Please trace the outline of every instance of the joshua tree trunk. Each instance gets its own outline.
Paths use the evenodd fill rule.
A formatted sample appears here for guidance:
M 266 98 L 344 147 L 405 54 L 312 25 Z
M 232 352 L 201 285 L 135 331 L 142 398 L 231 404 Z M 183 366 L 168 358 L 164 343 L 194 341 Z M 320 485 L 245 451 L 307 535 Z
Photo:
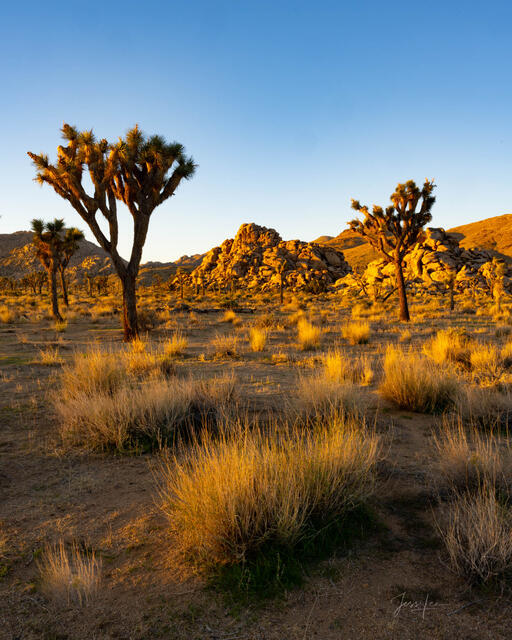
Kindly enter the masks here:
M 69 305 L 68 293 L 67 289 L 67 285 L 64 272 L 63 270 L 60 270 L 60 276 L 63 295 L 63 298 L 65 306 L 68 307 Z
M 127 342 L 131 341 L 138 337 L 139 333 L 137 316 L 136 301 L 136 276 L 127 272 L 122 278 L 123 302 L 123 325 L 124 341 Z
M 283 288 L 284 290 L 283 283 L 283 279 L 281 275 L 280 282 L 280 303 L 282 306 L 284 301 Z
M 454 291 L 455 285 L 454 287 L 455 282 L 451 282 L 449 288 L 449 297 L 450 311 L 453 311 L 455 306 Z
M 405 283 L 403 275 L 402 263 L 398 260 L 396 260 L 395 263 L 396 283 L 399 297 L 400 311 L 400 321 L 408 322 L 410 318 L 407 301 Z
M 64 321 L 59 311 L 58 303 L 57 288 L 57 274 L 55 268 L 50 268 L 48 272 L 51 298 L 52 304 L 52 314 L 55 320 L 59 322 Z

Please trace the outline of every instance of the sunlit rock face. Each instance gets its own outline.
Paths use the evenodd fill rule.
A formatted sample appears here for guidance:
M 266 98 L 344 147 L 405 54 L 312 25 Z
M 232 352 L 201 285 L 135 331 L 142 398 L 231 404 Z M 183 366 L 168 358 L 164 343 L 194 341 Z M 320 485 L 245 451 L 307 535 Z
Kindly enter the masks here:
M 192 279 L 196 281 L 204 281 L 224 284 L 228 281 L 233 280 L 249 289 L 257 288 L 264 290 L 279 284 L 282 273 L 289 289 L 299 290 L 309 285 L 324 289 L 349 272 L 350 268 L 344 257 L 343 253 L 329 247 L 323 247 L 314 243 L 308 243 L 297 240 L 283 241 L 280 235 L 275 230 L 247 222 L 240 227 L 234 239 L 225 240 L 220 247 L 215 247 L 206 254 L 200 266 L 192 272 Z

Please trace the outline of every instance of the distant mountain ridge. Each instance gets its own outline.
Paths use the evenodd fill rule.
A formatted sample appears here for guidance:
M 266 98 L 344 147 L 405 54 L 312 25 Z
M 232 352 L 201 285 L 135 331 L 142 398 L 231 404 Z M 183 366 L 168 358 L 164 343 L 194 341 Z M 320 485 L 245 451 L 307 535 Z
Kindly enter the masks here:
M 460 246 L 466 249 L 484 249 L 507 261 L 512 263 L 512 214 L 504 214 L 448 229 L 447 232 L 459 241 Z M 32 241 L 32 231 L 18 231 L 10 234 L 0 234 L 0 275 L 19 278 L 35 268 L 40 268 L 36 262 L 28 264 L 26 256 L 27 252 L 22 250 Z M 323 235 L 315 240 L 315 244 L 343 252 L 345 259 L 351 267 L 363 269 L 373 260 L 379 257 L 366 241 L 348 228 L 335 237 Z M 164 262 L 150 261 L 142 264 L 140 270 L 141 281 L 145 284 L 150 284 L 156 276 L 165 281 L 175 275 L 179 267 L 191 272 L 198 268 L 207 254 L 185 255 L 175 261 Z M 101 248 L 92 242 L 83 240 L 77 253 L 71 261 L 71 266 L 80 265 L 85 258 L 97 256 L 103 263 L 108 256 Z

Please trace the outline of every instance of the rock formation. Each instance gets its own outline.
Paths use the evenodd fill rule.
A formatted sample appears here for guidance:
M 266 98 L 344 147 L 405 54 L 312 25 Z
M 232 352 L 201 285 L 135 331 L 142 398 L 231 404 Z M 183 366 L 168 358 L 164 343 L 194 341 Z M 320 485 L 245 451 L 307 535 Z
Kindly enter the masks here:
M 482 266 L 492 261 L 495 254 L 490 251 L 482 249 L 466 249 L 460 246 L 457 237 L 440 228 L 427 228 L 423 240 L 415 245 L 412 251 L 405 257 L 405 276 L 407 280 L 422 283 L 427 286 L 446 283 L 453 277 L 458 284 L 462 287 L 464 283 L 473 278 L 482 279 Z M 380 258 L 369 263 L 362 275 L 365 284 L 372 286 L 394 281 L 394 265 L 387 263 Z M 342 287 L 352 284 L 349 277 L 336 283 L 335 287 Z M 512 276 L 512 269 L 509 264 L 504 285 L 509 286 L 509 281 Z
M 221 246 L 213 248 L 205 256 L 201 264 L 191 273 L 193 283 L 219 283 L 223 285 L 232 281 L 249 289 L 259 289 L 264 290 L 278 286 L 282 272 L 287 288 L 295 291 L 310 287 L 323 290 L 350 271 L 349 267 L 340 251 L 313 243 L 308 243 L 297 240 L 283 241 L 277 231 L 251 223 L 241 225 L 234 239 L 225 240 Z

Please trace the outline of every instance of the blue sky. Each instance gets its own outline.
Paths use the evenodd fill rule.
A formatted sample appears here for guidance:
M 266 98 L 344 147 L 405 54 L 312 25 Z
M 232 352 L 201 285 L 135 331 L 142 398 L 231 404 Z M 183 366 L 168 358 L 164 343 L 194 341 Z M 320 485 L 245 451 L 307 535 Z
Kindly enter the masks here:
M 234 235 L 240 223 L 252 221 L 276 228 L 284 238 L 311 240 L 322 234 L 337 235 L 351 218 L 350 197 L 385 205 L 398 180 L 435 178 L 438 185 L 433 224 L 445 228 L 512 211 L 512 38 L 512 2 L 421 2 L 216 0 L 188 2 L 73 2 L 19 2 L 2 9 L 0 24 L 0 111 L 4 128 L 0 170 L 0 233 L 28 228 L 32 217 L 64 217 L 67 223 L 88 230 L 77 214 L 49 188 L 36 186 L 27 150 L 48 152 L 54 158 L 63 120 L 113 140 L 136 122 L 148 133 L 159 133 L 182 142 L 200 166 L 194 179 L 181 185 L 177 195 L 154 212 L 143 260 L 170 260 L 187 253 L 203 252 Z M 131 244 L 129 214 L 124 210 L 120 253 L 128 255 Z

